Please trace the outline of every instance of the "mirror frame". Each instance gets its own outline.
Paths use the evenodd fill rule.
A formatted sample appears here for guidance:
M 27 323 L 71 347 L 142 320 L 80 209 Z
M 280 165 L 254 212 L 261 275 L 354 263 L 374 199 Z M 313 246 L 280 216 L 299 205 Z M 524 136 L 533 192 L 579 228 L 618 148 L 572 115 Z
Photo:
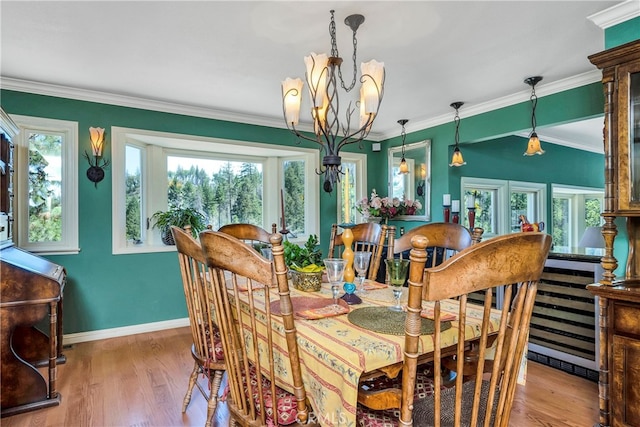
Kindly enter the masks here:
M 424 148 L 425 152 L 424 163 L 426 166 L 426 173 L 424 189 L 424 198 L 423 205 L 424 215 L 403 215 L 393 218 L 393 220 L 414 221 L 431 221 L 431 215 L 430 203 L 431 195 L 431 139 L 409 144 L 405 144 L 405 151 L 414 150 Z M 394 154 L 402 152 L 402 146 L 397 146 L 388 148 L 388 194 L 390 197 L 393 193 L 393 178 L 392 174 L 394 163 Z M 415 200 L 415 197 L 408 197 L 412 200 Z M 414 167 L 412 174 L 416 172 Z M 411 192 L 416 192 L 413 188 Z

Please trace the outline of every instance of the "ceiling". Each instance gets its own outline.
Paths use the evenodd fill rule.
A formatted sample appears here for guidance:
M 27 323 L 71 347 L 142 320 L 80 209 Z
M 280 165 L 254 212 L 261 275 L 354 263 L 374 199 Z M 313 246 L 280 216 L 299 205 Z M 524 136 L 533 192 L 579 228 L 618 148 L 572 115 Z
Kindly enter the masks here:
M 530 99 L 530 88 L 522 80 L 533 75 L 544 76 L 535 89 L 539 96 L 598 80 L 599 73 L 586 57 L 604 49 L 604 32 L 587 17 L 622 2 L 618 1 L 413 1 L 395 2 L 373 1 L 292 2 L 272 1 L 1 1 L 1 55 L 0 72 L 2 88 L 21 90 L 36 88 L 47 95 L 73 88 L 80 98 L 108 92 L 110 102 L 133 105 L 144 100 L 169 110 L 244 122 L 283 127 L 280 82 L 286 77 L 304 77 L 303 57 L 311 52 L 329 52 L 330 42 L 328 33 L 329 9 L 336 9 L 336 29 L 340 54 L 344 59 L 343 74 L 348 83 L 352 77 L 352 45 L 350 29 L 342 23 L 346 15 L 361 13 L 366 19 L 358 31 L 358 63 L 374 59 L 385 62 L 386 72 L 385 96 L 371 136 L 379 140 L 400 134 L 398 119 L 407 118 L 406 133 L 453 120 L 452 101 L 463 101 L 460 118 Z M 602 118 L 537 131 L 542 139 L 602 153 Z M 340 107 L 344 112 L 348 102 L 342 98 Z

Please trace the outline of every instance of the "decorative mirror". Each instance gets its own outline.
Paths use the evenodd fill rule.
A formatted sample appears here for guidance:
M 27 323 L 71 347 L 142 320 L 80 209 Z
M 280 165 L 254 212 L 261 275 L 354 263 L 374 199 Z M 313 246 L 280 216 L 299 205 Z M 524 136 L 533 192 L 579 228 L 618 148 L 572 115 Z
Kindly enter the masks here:
M 431 140 L 425 140 L 425 141 L 404 145 L 404 158 L 408 168 L 408 172 L 404 174 L 400 174 L 400 166 L 403 156 L 403 146 L 389 148 L 388 153 L 389 186 L 388 193 L 389 197 L 397 197 L 402 200 L 402 198 L 419 201 L 422 205 L 422 209 L 418 210 L 414 215 L 404 215 L 393 218 L 399 220 L 424 221 L 430 221 L 430 206 L 431 184 L 430 180 L 431 172 L 430 162 L 431 158 Z

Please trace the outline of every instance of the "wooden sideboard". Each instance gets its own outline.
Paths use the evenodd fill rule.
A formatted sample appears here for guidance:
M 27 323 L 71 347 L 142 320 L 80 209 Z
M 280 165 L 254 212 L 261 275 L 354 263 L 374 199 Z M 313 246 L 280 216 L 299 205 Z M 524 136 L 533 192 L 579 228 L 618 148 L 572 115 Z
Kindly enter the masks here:
M 640 39 L 590 56 L 589 60 L 601 70 L 605 102 L 604 110 L 605 196 L 603 235 L 605 242 L 605 254 L 600 261 L 604 271 L 601 282 L 586 287 L 599 298 L 599 394 L 599 426 L 640 426 Z M 622 263 L 625 272 L 623 277 L 617 278 L 614 273 L 620 260 L 614 254 L 614 241 L 618 232 L 615 222 L 616 218 L 625 218 L 629 245 L 626 262 Z

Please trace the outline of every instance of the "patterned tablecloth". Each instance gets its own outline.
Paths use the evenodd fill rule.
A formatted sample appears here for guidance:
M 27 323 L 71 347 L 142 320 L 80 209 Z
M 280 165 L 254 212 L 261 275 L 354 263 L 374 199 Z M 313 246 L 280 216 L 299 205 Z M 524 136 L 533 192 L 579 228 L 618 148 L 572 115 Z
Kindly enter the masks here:
M 390 335 L 370 331 L 352 324 L 346 314 L 315 320 L 296 319 L 296 324 L 302 369 L 307 394 L 320 424 L 324 426 L 356 426 L 356 411 L 359 380 L 362 374 L 403 361 L 404 335 Z M 275 322 L 272 327 L 276 332 L 274 346 L 283 358 L 278 368 L 280 376 L 277 382 L 281 387 L 291 390 L 291 376 L 286 361 L 288 357 L 283 325 Z M 360 307 L 373 306 L 388 306 L 393 304 L 392 291 L 388 288 L 369 291 L 360 297 L 364 300 L 362 304 L 352 306 L 352 310 Z M 468 304 L 465 334 L 468 340 L 479 337 L 482 307 Z M 292 298 L 302 296 L 328 299 L 328 304 L 332 303 L 328 284 L 323 284 L 322 291 L 307 293 L 291 289 Z M 458 322 L 454 320 L 451 328 L 441 334 L 442 347 L 447 347 L 457 342 Z M 434 352 L 433 335 L 422 335 L 421 340 L 421 354 Z M 442 303 L 443 311 L 457 314 L 458 306 L 454 300 Z M 277 300 L 277 294 L 273 292 L 272 300 Z M 493 328 L 497 329 L 497 316 Z M 407 289 L 404 294 L 405 305 Z

